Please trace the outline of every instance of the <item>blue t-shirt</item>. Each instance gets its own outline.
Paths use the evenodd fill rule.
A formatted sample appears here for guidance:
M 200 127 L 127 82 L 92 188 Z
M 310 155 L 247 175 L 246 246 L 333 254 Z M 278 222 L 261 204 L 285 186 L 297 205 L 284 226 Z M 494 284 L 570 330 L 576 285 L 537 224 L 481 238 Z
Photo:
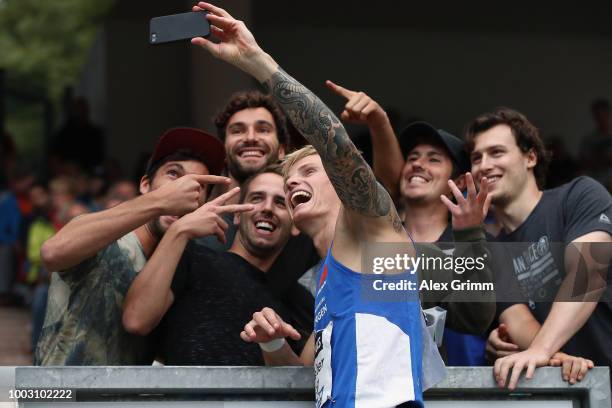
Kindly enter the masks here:
M 416 273 L 406 272 L 395 275 L 362 274 L 352 271 L 334 259 L 330 249 L 317 277 L 318 282 L 315 303 L 315 379 L 316 407 L 393 407 L 409 401 L 414 401 L 414 406 L 422 406 L 422 389 L 423 326 L 418 291 L 394 291 L 388 294 L 372 291 L 374 281 L 395 282 L 418 282 Z

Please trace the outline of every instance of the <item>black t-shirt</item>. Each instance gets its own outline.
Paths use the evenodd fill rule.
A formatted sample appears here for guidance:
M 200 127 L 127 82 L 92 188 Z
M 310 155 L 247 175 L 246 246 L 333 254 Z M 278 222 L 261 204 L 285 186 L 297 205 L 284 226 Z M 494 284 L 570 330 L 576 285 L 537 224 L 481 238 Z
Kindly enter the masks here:
M 203 246 L 189 243 L 176 270 L 172 285 L 175 301 L 162 320 L 158 332 L 162 356 L 167 365 L 264 365 L 259 345 L 242 341 L 239 335 L 254 313 L 265 307 L 271 307 L 286 321 L 294 325 L 301 333 L 304 342 L 312 331 L 314 301 L 310 293 L 296 283 L 282 293 L 274 294 L 265 273 L 253 266 L 240 256 L 230 252 L 217 252 Z M 302 316 L 310 316 L 310 327 L 304 325 Z M 292 346 L 299 353 L 302 344 Z
M 604 231 L 612 234 L 612 197 L 599 183 L 588 177 L 581 177 L 554 189 L 544 191 L 541 199 L 522 225 L 510 234 L 501 233 L 496 241 L 513 243 L 504 248 L 511 252 L 510 271 L 506 267 L 505 272 L 514 275 L 526 299 L 527 304 L 538 321 L 542 323 L 546 320 L 552 305 L 551 301 L 557 293 L 566 273 L 564 259 L 566 245 L 581 236 L 594 231 Z M 612 365 L 612 302 L 610 280 L 608 279 L 607 291 L 586 323 L 568 342 L 562 349 L 566 353 L 591 359 L 598 365 Z M 503 309 L 520 302 L 499 304 Z M 526 243 L 522 247 L 516 243 Z

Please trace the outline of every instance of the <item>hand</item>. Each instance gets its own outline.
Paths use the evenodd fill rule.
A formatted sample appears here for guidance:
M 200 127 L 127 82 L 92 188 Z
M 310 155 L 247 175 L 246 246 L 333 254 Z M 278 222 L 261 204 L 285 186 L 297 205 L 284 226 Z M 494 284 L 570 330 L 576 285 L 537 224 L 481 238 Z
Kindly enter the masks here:
M 375 126 L 383 122 L 388 120 L 386 113 L 376 101 L 363 92 L 358 92 L 349 90 L 327 79 L 326 86 L 335 93 L 347 100 L 346 104 L 343 111 L 340 116 L 343 121 L 358 124 L 365 124 L 369 126 Z
M 250 211 L 254 209 L 253 204 L 241 204 L 225 205 L 225 202 L 237 195 L 240 190 L 239 186 L 235 188 L 221 195 L 212 201 L 205 204 L 193 212 L 186 215 L 177 221 L 176 220 L 177 228 L 181 228 L 186 232 L 189 239 L 206 236 L 215 235 L 224 245 L 226 242 L 226 233 L 228 225 L 220 215 L 224 213 L 230 213 Z
M 440 197 L 442 201 L 447 207 L 452 215 L 452 228 L 457 230 L 479 226 L 483 223 L 490 205 L 491 197 L 488 193 L 488 183 L 485 177 L 481 180 L 480 191 L 476 194 L 476 189 L 472 175 L 468 172 L 465 177 L 467 186 L 467 196 L 465 199 L 460 190 L 452 180 L 447 181 L 456 200 L 456 206 L 449 198 L 444 195 Z
M 509 371 L 512 370 L 512 374 L 508 384 L 508 389 L 512 390 L 516 388 L 517 382 L 522 372 L 526 367 L 526 378 L 531 379 L 535 371 L 535 368 L 548 365 L 551 357 L 549 353 L 539 349 L 530 348 L 526 350 L 506 357 L 496 359 L 494 367 L 494 376 L 500 388 L 505 386 Z
M 155 195 L 156 199 L 161 205 L 161 215 L 166 215 L 181 216 L 195 210 L 202 204 L 203 194 L 207 184 L 228 184 L 231 180 L 226 177 L 211 175 L 188 174 L 163 185 L 150 193 Z
M 507 331 L 507 326 L 503 323 L 489 334 L 486 346 L 486 352 L 490 361 L 494 362 L 496 359 L 517 353 L 519 351 L 519 347 L 515 344 L 511 342 L 511 339 Z
M 221 41 L 218 44 L 201 37 L 196 37 L 191 40 L 192 44 L 198 45 L 207 50 L 215 57 L 231 64 L 247 72 L 252 74 L 252 60 L 256 56 L 264 53 L 256 42 L 254 37 L 243 22 L 235 19 L 226 11 L 209 3 L 200 2 L 191 9 L 195 12 L 200 11 L 209 11 L 206 17 L 211 24 L 211 33 Z
M 246 342 L 264 343 L 275 339 L 289 337 L 295 340 L 299 340 L 301 336 L 297 330 L 283 320 L 273 309 L 267 307 L 253 314 L 253 319 L 245 325 L 244 330 L 240 333 L 240 337 Z
M 557 352 L 551 357 L 549 364 L 552 366 L 562 366 L 562 379 L 574 385 L 577 381 L 581 381 L 585 376 L 589 369 L 593 369 L 594 365 L 592 360 L 587 359 L 566 354 L 561 352 Z

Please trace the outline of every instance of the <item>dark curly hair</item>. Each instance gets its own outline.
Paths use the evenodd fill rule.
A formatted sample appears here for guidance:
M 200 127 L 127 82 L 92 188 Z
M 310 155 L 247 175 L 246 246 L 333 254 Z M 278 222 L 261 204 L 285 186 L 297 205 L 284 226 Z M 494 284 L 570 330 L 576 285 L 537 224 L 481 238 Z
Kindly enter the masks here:
M 278 141 L 282 145 L 288 146 L 288 134 L 285 115 L 273 98 L 258 91 L 248 91 L 244 92 L 239 92 L 232 95 L 222 111 L 218 113 L 214 120 L 218 135 L 221 140 L 225 142 L 226 130 L 227 124 L 229 120 L 235 113 L 245 109 L 262 107 L 268 110 L 271 114 L 274 120 L 277 132 Z
M 498 107 L 494 111 L 482 114 L 477 117 L 466 126 L 465 135 L 466 147 L 469 154 L 473 151 L 476 137 L 480 134 L 496 126 L 501 124 L 509 126 L 515 139 L 517 145 L 522 152 L 526 153 L 533 149 L 537 158 L 537 162 L 534 168 L 534 175 L 539 188 L 543 188 L 550 159 L 550 154 L 547 150 L 537 128 L 521 113 L 515 110 L 505 107 Z

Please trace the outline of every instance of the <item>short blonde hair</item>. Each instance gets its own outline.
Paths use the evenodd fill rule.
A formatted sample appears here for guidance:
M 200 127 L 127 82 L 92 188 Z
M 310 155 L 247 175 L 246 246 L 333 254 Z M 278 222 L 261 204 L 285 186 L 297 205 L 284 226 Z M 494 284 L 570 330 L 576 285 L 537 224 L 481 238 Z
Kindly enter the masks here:
M 283 180 L 286 181 L 290 170 L 297 162 L 306 157 L 314 155 L 319 155 L 315 148 L 311 145 L 305 145 L 305 146 L 285 156 L 282 162 L 282 172 Z

